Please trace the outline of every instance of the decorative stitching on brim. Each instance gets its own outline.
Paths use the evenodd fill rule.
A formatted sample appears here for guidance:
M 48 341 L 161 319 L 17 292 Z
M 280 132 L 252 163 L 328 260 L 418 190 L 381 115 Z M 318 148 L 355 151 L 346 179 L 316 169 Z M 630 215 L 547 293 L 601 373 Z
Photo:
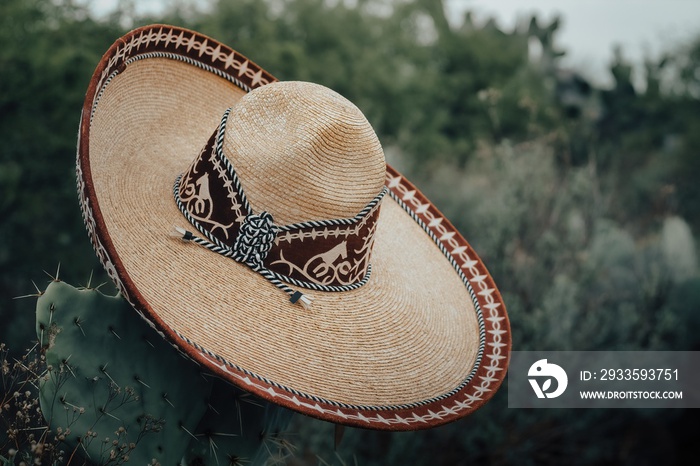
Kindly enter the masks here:
M 345 404 L 307 394 L 288 388 L 238 367 L 191 341 L 170 327 L 163 327 L 187 344 L 184 348 L 175 347 L 189 357 L 187 348 L 192 348 L 204 358 L 210 360 L 210 368 L 217 368 L 239 384 L 259 395 L 309 414 L 339 422 L 378 428 L 426 427 L 455 418 L 478 407 L 491 397 L 504 378 L 509 358 L 510 339 L 507 315 L 497 289 L 480 261 L 470 256 L 468 245 L 430 203 L 406 180 L 388 166 L 386 186 L 391 190 L 391 196 L 431 237 L 461 277 L 477 310 L 480 340 L 478 357 L 466 380 L 456 388 L 443 395 L 419 402 L 389 406 L 370 406 Z M 140 35 L 135 34 L 115 48 L 112 55 L 103 60 L 102 74 L 95 82 L 90 117 L 101 97 L 104 89 L 123 68 L 122 63 L 126 53 L 143 44 L 154 44 L 162 48 L 164 43 L 176 43 L 200 50 L 200 55 L 227 63 L 235 63 L 236 52 L 226 53 L 207 45 L 207 39 L 190 32 L 161 27 L 142 30 Z M 80 204 L 87 230 L 99 259 L 123 296 L 161 337 L 168 338 L 152 319 L 145 316 L 129 294 L 97 230 L 97 225 L 88 192 L 91 188 L 81 167 L 81 154 L 79 150 L 76 171 Z M 260 69 L 251 70 L 239 63 L 239 71 L 257 79 L 257 84 L 270 77 Z M 158 58 L 173 58 L 206 69 L 189 57 L 175 58 L 160 54 Z M 384 412 L 396 410 L 392 418 L 360 412 Z M 82 130 L 78 143 L 79 149 L 83 149 Z M 214 69 L 207 70 L 225 78 Z M 488 313 L 483 317 L 482 306 Z M 146 52 L 139 57 L 148 58 Z M 472 283 L 478 286 L 476 290 L 472 288 Z
M 353 410 L 385 411 L 409 409 L 428 405 L 451 397 L 463 389 L 473 378 L 480 366 L 484 351 L 486 335 L 483 314 L 476 294 L 460 266 L 440 240 L 427 226 L 423 221 L 394 191 L 390 191 L 390 195 L 414 221 L 419 224 L 434 242 L 456 271 L 467 289 L 474 305 L 479 327 L 479 347 L 473 368 L 467 377 L 454 389 L 441 395 L 428 399 L 412 403 L 380 406 L 372 405 L 358 405 L 342 403 L 301 392 L 258 375 L 226 360 L 202 347 L 181 334 L 174 330 L 183 340 L 221 363 L 278 388 L 314 401 Z

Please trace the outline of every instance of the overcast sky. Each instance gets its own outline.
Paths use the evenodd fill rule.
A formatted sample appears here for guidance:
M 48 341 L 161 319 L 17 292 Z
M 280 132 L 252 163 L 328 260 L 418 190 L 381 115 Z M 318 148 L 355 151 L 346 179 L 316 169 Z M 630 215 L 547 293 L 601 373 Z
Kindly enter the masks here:
M 625 55 L 639 64 L 646 53 L 654 56 L 675 44 L 686 40 L 695 34 L 700 34 L 700 0 L 444 0 L 450 15 L 458 22 L 466 9 L 474 11 L 477 20 L 491 15 L 495 16 L 503 29 L 512 29 L 518 20 L 522 20 L 534 12 L 547 21 L 557 14 L 561 15 L 563 22 L 558 38 L 560 47 L 568 51 L 565 63 L 587 71 L 590 76 L 603 83 L 608 81 L 607 64 L 611 60 L 614 44 L 622 45 Z M 137 7 L 139 12 L 157 13 L 167 1 L 159 0 L 138 0 Z M 118 0 L 92 0 L 96 11 L 103 12 L 113 8 Z
M 563 22 L 558 38 L 560 46 L 568 51 L 566 63 L 588 71 L 603 81 L 607 80 L 606 64 L 612 59 L 612 51 L 615 44 L 623 46 L 624 55 L 639 63 L 647 53 L 656 56 L 661 52 L 700 33 L 700 0 L 445 0 L 454 16 L 461 17 L 464 10 L 471 9 L 479 17 L 496 16 L 502 28 L 511 30 L 519 19 L 526 18 L 535 11 L 539 17 L 549 20 L 559 13 Z

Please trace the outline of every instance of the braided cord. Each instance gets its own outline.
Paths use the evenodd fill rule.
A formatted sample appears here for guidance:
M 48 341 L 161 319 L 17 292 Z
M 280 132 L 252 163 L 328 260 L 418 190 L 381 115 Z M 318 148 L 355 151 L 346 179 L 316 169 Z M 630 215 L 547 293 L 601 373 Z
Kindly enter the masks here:
M 272 244 L 277 233 L 281 228 L 273 224 L 270 214 L 266 212 L 257 215 L 252 214 L 247 217 L 242 226 L 233 248 L 228 246 L 214 236 L 195 219 L 191 215 L 182 201 L 180 195 L 180 181 L 183 175 L 179 175 L 174 183 L 173 192 L 177 206 L 185 217 L 204 237 L 200 237 L 182 228 L 176 227 L 174 235 L 185 241 L 190 241 L 219 254 L 244 264 L 265 278 L 276 287 L 290 295 L 290 300 L 295 303 L 299 302 L 306 307 L 310 304 L 310 298 L 286 285 L 285 282 L 295 286 L 317 291 L 338 292 L 354 290 L 364 285 L 369 281 L 371 273 L 371 264 L 368 264 L 367 271 L 362 280 L 346 285 L 324 285 L 295 279 L 270 270 L 263 265 L 263 261 Z M 264 238 L 258 243 L 255 242 L 254 237 Z M 258 223 L 267 223 L 264 227 L 260 228 Z M 247 228 L 252 231 L 246 233 Z
M 272 247 L 277 234 L 307 228 L 311 228 L 353 225 L 363 220 L 379 203 L 389 190 L 385 187 L 355 216 L 351 218 L 323 220 L 314 220 L 281 226 L 275 225 L 271 215 L 265 211 L 254 214 L 242 187 L 240 180 L 232 164 L 223 152 L 226 126 L 232 109 L 228 108 L 224 113 L 217 131 L 214 149 L 218 158 L 224 165 L 234 187 L 239 196 L 243 209 L 247 215 L 239 230 L 239 234 L 232 247 L 222 242 L 190 214 L 180 195 L 180 185 L 183 175 L 177 176 L 173 188 L 173 192 L 176 203 L 183 215 L 197 230 L 202 236 L 198 236 L 184 229 L 176 227 L 174 235 L 186 241 L 190 241 L 247 266 L 264 277 L 278 288 L 290 295 L 290 300 L 294 303 L 299 302 L 306 307 L 310 304 L 310 298 L 300 292 L 290 288 L 287 284 L 317 291 L 339 292 L 357 289 L 368 282 L 371 274 L 371 263 L 367 267 L 367 271 L 361 280 L 347 285 L 327 285 L 306 281 L 298 280 L 271 270 L 264 266 L 263 261 Z
M 218 157 L 224 165 L 232 181 L 236 191 L 240 196 L 243 207 L 249 216 L 252 212 L 250 205 L 240 182 L 240 180 L 232 164 L 223 152 L 223 148 L 226 126 L 232 109 L 230 106 L 223 114 L 218 130 L 216 139 L 215 150 Z

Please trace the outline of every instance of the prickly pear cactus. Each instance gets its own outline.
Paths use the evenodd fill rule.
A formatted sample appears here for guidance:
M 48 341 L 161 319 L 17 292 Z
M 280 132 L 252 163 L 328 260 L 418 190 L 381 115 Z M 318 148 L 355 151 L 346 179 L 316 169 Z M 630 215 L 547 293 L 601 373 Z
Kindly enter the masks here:
M 201 371 L 200 367 L 180 354 L 143 321 L 123 298 L 106 296 L 95 289 L 77 289 L 55 280 L 37 300 L 36 333 L 45 352 L 48 369 L 40 384 L 40 401 L 43 414 L 50 426 L 70 449 L 95 464 L 120 464 L 126 462 L 139 465 L 212 464 L 235 464 L 245 459 L 249 464 L 264 464 L 269 455 L 282 449 L 277 433 L 286 427 L 291 415 L 288 411 L 257 399 Z
M 245 464 L 264 465 L 269 458 L 273 464 L 283 464 L 279 460 L 291 453 L 293 448 L 281 434 L 291 420 L 292 412 L 264 402 L 249 394 L 234 388 L 220 380 L 216 380 L 209 398 L 207 411 L 197 427 L 197 431 L 203 434 L 203 442 L 191 442 L 185 458 L 185 464 L 201 464 L 214 465 L 218 464 L 233 465 Z

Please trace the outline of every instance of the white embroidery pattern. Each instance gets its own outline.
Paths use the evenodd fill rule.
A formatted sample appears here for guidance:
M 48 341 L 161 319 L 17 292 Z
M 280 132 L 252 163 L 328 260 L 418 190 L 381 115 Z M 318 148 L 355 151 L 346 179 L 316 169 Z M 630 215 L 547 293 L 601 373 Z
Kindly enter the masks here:
M 444 399 L 434 399 L 398 407 L 354 406 L 323 399 L 287 388 L 238 367 L 191 341 L 170 327 L 171 332 L 199 352 L 210 366 L 228 375 L 230 380 L 260 396 L 320 417 L 361 426 L 390 429 L 394 426 L 427 425 L 443 422 L 475 409 L 491 396 L 505 376 L 509 354 L 510 342 L 506 312 L 498 293 L 476 256 L 471 257 L 469 248 L 458 240 L 458 235 L 441 216 L 434 213 L 429 202 L 423 202 L 412 187 L 400 175 L 390 172 L 387 176 L 387 184 L 396 200 L 401 202 L 412 215 L 421 219 L 437 240 L 456 262 L 475 290 L 480 306 L 487 310 L 485 331 L 486 337 L 483 359 L 473 379 L 455 395 Z M 122 64 L 142 47 L 163 43 L 175 54 L 179 48 L 198 51 L 200 57 L 225 70 L 231 69 L 255 86 L 267 83 L 263 71 L 235 52 L 222 50 L 221 45 L 210 45 L 207 39 L 187 31 L 162 27 L 157 29 L 146 29 L 130 37 L 116 50 L 102 70 L 93 98 L 91 110 L 93 112 L 104 89 Z M 95 216 L 89 198 L 79 149 L 76 170 L 79 199 L 86 228 L 98 258 L 122 295 L 163 338 L 168 338 L 142 311 L 130 295 L 97 231 Z M 277 241 L 290 241 L 296 238 L 287 234 L 278 235 Z M 182 56 L 184 62 L 192 59 Z M 78 148 L 82 147 L 79 137 Z M 333 234 L 329 231 L 322 234 Z

